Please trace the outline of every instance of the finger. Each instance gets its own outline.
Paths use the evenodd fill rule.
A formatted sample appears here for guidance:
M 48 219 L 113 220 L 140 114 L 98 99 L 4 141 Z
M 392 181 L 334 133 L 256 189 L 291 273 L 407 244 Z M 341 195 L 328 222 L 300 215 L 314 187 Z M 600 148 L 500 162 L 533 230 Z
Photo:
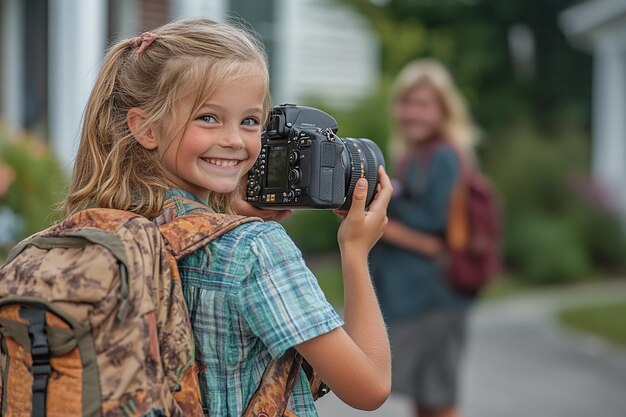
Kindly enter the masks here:
M 346 217 L 347 213 L 347 211 L 346 210 L 342 210 L 336 209 L 337 210 L 333 210 L 336 215 L 343 219 L 344 218 Z
M 393 188 L 389 177 L 382 166 L 380 165 L 378 175 L 379 173 L 379 184 L 381 188 L 377 193 L 376 197 L 369 207 L 369 211 L 381 211 L 386 212 L 387 207 L 393 193 Z
M 353 193 L 352 202 L 351 206 L 347 214 L 346 218 L 350 218 L 361 217 L 365 215 L 365 206 L 367 194 L 367 180 L 364 178 L 360 178 L 357 182 Z

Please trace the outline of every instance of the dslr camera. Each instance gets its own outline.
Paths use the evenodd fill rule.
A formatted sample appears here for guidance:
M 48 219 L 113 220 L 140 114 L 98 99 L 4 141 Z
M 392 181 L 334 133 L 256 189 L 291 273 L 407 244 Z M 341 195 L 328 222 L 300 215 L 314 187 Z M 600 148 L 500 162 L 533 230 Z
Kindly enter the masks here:
M 366 178 L 368 182 L 366 205 L 367 208 L 374 198 L 378 181 L 378 167 L 385 164 L 381 149 L 369 139 L 341 138 L 337 136 L 338 126 L 336 120 L 328 114 L 318 109 L 290 104 L 283 104 L 273 108 L 262 136 L 262 147 L 259 157 L 248 174 L 246 190 L 246 198 L 248 202 L 257 207 L 268 209 L 314 208 L 319 209 L 349 209 L 354 189 L 359 178 Z

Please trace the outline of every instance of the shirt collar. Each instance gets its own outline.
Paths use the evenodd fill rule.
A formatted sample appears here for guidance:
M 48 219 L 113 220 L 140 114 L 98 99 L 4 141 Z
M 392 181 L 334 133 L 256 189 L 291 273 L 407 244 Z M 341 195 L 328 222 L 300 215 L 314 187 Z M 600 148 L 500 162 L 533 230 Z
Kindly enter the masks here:
M 202 204 L 207 205 L 207 201 L 203 200 L 198 196 L 188 191 L 176 188 L 172 188 L 166 191 L 166 199 L 168 199 L 176 197 L 180 197 L 195 201 Z

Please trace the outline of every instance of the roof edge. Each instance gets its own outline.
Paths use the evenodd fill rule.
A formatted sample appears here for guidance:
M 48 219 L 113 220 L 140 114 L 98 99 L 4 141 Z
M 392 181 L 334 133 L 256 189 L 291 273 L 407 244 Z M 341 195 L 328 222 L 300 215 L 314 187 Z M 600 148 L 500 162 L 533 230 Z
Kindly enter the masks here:
M 573 40 L 580 40 L 585 41 L 593 30 L 602 24 L 609 22 L 625 14 L 626 14 L 626 2 L 622 0 L 589 0 L 571 7 L 561 12 L 558 17 L 559 24 L 564 33 Z

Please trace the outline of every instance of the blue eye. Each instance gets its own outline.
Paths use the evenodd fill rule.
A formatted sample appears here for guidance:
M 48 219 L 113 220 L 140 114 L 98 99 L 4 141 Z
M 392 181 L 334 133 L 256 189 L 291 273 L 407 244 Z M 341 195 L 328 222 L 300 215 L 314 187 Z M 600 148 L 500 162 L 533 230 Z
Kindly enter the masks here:
M 248 117 L 243 120 L 241 124 L 247 126 L 255 126 L 259 125 L 259 121 L 255 118 L 251 117 Z
M 212 115 L 203 115 L 199 117 L 198 120 L 201 120 L 207 123 L 215 123 L 216 120 L 214 116 Z

